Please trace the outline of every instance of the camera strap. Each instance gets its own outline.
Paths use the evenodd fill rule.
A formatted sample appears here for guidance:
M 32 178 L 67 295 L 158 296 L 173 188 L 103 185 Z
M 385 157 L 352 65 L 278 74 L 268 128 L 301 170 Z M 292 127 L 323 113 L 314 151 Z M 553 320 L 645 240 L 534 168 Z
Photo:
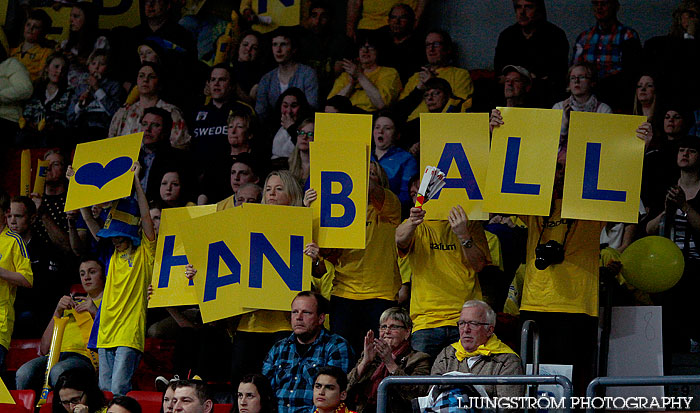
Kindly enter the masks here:
M 550 219 L 550 217 L 546 217 L 545 219 L 544 217 L 543 225 L 538 238 L 537 245 L 541 245 L 541 239 L 543 235 L 545 229 L 548 228 L 548 224 Z M 567 230 L 566 230 L 564 238 L 561 244 L 564 246 L 566 245 L 566 241 L 568 237 L 571 227 L 572 227 L 575 220 L 571 219 L 567 219 Z

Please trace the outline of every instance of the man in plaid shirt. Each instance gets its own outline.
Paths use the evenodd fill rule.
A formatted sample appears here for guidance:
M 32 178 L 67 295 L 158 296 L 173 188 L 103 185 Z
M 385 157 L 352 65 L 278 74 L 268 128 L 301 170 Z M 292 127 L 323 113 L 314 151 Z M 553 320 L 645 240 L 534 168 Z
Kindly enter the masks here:
M 620 109 L 616 104 L 629 104 L 629 98 L 633 89 L 627 89 L 637 80 L 633 78 L 634 73 L 629 73 L 638 70 L 642 50 L 639 36 L 636 31 L 621 24 L 616 17 L 620 6 L 618 0 L 591 0 L 593 12 L 597 22 L 595 26 L 579 34 L 574 45 L 572 64 L 587 62 L 593 64 L 597 68 L 601 101 L 608 103 L 615 109 Z
M 264 362 L 263 373 L 270 381 L 278 400 L 278 409 L 279 413 L 308 412 L 313 406 L 313 388 L 315 378 L 320 368 L 328 365 L 337 366 L 347 373 L 350 369 L 353 356 L 351 348 L 345 339 L 338 335 L 329 333 L 323 326 L 328 308 L 328 301 L 319 294 L 307 290 L 298 294 L 292 302 L 291 323 L 293 334 L 277 343 L 269 352 Z

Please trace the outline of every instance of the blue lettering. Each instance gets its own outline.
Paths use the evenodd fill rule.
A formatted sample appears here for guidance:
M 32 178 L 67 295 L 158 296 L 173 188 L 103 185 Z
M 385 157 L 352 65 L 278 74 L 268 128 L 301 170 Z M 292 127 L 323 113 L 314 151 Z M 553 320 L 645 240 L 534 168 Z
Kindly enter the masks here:
M 254 288 L 262 288 L 263 257 L 264 255 L 291 291 L 301 291 L 302 287 L 304 247 L 303 236 L 294 235 L 290 236 L 290 263 L 289 268 L 265 236 L 261 233 L 252 232 L 250 242 L 250 262 L 249 287 Z
M 237 283 L 240 283 L 241 266 L 239 262 L 223 241 L 217 241 L 209 245 L 208 253 L 207 270 L 205 286 L 204 291 L 203 302 L 215 300 L 218 288 Z M 219 276 L 219 264 L 221 258 L 231 272 L 229 275 Z
M 536 184 L 516 183 L 515 181 L 517 172 L 517 168 L 521 138 L 519 137 L 509 137 L 508 139 L 502 184 L 501 193 L 509 193 L 531 195 L 540 195 L 540 185 Z
M 258 14 L 262 14 L 266 12 L 267 12 L 267 6 L 268 0 L 259 0 L 258 3 Z M 293 5 L 295 0 L 279 0 L 282 5 L 286 7 L 289 7 Z
M 321 171 L 321 194 L 320 227 L 333 227 L 342 228 L 350 226 L 355 219 L 356 213 L 355 205 L 349 197 L 353 189 L 353 182 L 349 175 L 343 172 L 333 171 Z M 344 210 L 344 214 L 339 217 L 331 217 L 331 205 L 338 204 L 343 206 Z M 341 184 L 341 191 L 336 194 L 332 193 L 332 182 L 337 182 Z
M 167 288 L 169 284 L 169 277 L 172 267 L 177 266 L 183 266 L 189 264 L 186 255 L 179 255 L 177 256 L 173 255 L 174 251 L 174 247 L 175 235 L 169 235 L 164 238 L 163 249 L 163 253 L 161 261 L 161 267 L 159 277 L 158 288 Z M 189 285 L 194 285 L 193 280 L 189 280 Z
M 595 143 L 587 142 L 583 182 L 582 197 L 584 199 L 624 202 L 626 201 L 626 191 L 622 191 L 598 189 L 600 163 L 601 143 Z
M 459 143 L 446 143 L 437 167 L 447 176 L 453 159 L 457 165 L 461 178 L 444 178 L 445 185 L 432 199 L 438 199 L 442 189 L 455 188 L 465 188 L 469 200 L 484 200 L 474 174 L 462 145 Z

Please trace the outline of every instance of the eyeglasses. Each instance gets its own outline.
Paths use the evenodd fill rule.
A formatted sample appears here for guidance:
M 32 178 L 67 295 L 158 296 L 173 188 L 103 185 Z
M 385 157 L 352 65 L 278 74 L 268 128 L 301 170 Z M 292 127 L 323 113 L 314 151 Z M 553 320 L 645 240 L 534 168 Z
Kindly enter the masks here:
M 444 42 L 439 41 L 435 41 L 433 42 L 429 42 L 425 43 L 425 48 L 438 48 L 443 46 L 444 44 Z
M 444 93 L 440 90 L 432 90 L 434 91 L 429 91 L 424 93 L 423 97 L 426 99 L 430 97 L 435 98 L 436 98 L 442 95 Z
M 480 326 L 488 326 L 491 324 L 489 323 L 473 321 L 465 321 L 461 320 L 457 322 L 458 329 L 459 328 L 464 328 L 468 325 L 471 329 L 474 329 Z
M 360 46 L 360 50 L 371 51 L 376 51 L 376 47 L 372 45 L 367 44 Z
M 409 16 L 407 15 L 396 15 L 390 14 L 388 19 L 395 20 L 407 21 L 409 20 Z
M 588 76 L 584 76 L 583 75 L 579 76 L 570 76 L 569 79 L 571 82 L 575 82 L 577 81 L 581 82 L 585 80 L 588 80 L 592 77 Z
M 379 331 L 385 331 L 389 330 L 390 331 L 396 331 L 400 329 L 406 329 L 406 327 L 401 325 L 382 325 L 379 327 Z
M 84 391 L 80 396 L 72 398 L 73 399 L 67 400 L 61 400 L 60 402 L 64 407 L 68 407 L 72 404 L 74 405 L 81 404 L 82 398 L 84 397 L 85 393 Z
M 297 134 L 299 138 L 303 138 L 305 136 L 311 139 L 315 138 L 314 137 L 314 133 L 313 131 L 309 131 L 297 130 Z

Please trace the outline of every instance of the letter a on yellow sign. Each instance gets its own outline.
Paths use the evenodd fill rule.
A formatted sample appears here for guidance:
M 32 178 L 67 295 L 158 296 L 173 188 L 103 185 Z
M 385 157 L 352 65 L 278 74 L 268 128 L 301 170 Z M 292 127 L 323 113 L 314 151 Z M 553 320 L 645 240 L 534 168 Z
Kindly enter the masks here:
M 179 224 L 188 220 L 216 212 L 216 205 L 204 205 L 188 207 L 162 209 L 154 267 L 152 285 L 154 289 L 148 303 L 150 308 L 197 304 L 194 282 L 187 280 L 184 276 L 185 266 L 188 262 L 184 247 L 181 240 L 182 236 L 178 234 Z
M 311 161 L 310 184 L 317 192 L 318 199 L 312 204 L 314 237 L 320 247 L 325 248 L 365 249 L 365 239 L 367 204 L 367 145 L 357 141 L 334 141 L 310 142 L 310 157 Z
M 65 211 L 75 210 L 84 207 L 129 196 L 132 188 L 134 175 L 131 169 L 134 161 L 138 159 L 143 133 L 136 133 L 77 145 L 72 165 L 75 172 L 74 176 L 70 179 L 65 207 Z
M 636 129 L 647 119 L 643 116 L 617 115 L 580 112 L 571 112 L 562 207 L 562 217 L 589 220 L 637 223 L 638 219 L 640 194 L 644 153 L 644 142 L 636 136 Z
M 511 108 L 500 107 L 504 124 L 493 129 L 486 183 L 484 210 L 488 212 L 514 214 L 547 216 L 549 213 L 554 180 L 562 114 L 562 110 Z
M 292 299 L 299 291 L 310 289 L 311 261 L 303 252 L 305 245 L 311 241 L 312 212 L 309 208 L 250 204 L 243 207 L 231 208 L 182 223 L 180 229 L 188 259 L 198 271 L 195 277 L 195 287 L 203 321 L 208 322 L 241 314 L 254 309 L 287 310 Z
M 472 220 L 487 220 L 489 215 L 482 211 L 483 198 L 483 189 L 485 185 L 489 153 L 488 114 L 484 113 L 472 114 L 442 113 L 430 114 L 421 114 L 420 120 L 421 138 L 421 171 L 424 171 L 426 166 L 435 166 L 445 173 L 445 185 L 439 193 L 422 207 L 427 211 L 426 219 L 447 219 L 450 209 L 458 204 L 462 206 Z

